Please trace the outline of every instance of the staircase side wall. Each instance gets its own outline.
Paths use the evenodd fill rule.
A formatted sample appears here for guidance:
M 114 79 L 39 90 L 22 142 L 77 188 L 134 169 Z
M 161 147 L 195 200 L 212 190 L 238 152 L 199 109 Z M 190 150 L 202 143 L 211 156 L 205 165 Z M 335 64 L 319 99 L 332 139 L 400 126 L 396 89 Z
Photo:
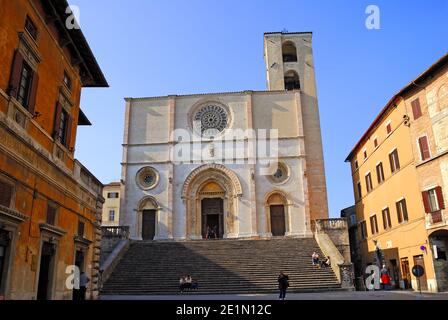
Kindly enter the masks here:
M 110 254 L 107 257 L 100 267 L 100 272 L 102 273 L 101 280 L 102 284 L 106 282 L 119 262 L 128 250 L 130 245 L 130 240 L 126 239 L 122 239 L 114 248 Z
M 321 250 L 326 257 L 330 257 L 331 262 L 331 266 L 339 282 L 341 282 L 341 276 L 340 269 L 339 265 L 344 264 L 344 258 L 339 251 L 339 250 L 333 242 L 328 234 L 319 232 L 315 233 L 315 239 Z

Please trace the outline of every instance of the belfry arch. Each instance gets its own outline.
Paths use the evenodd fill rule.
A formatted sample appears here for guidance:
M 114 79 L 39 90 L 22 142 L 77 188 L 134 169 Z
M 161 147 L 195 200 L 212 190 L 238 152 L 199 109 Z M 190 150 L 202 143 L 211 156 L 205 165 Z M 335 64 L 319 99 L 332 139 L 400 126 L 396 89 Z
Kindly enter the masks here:
M 238 233 L 237 217 L 238 207 L 238 200 L 242 193 L 242 188 L 239 180 L 237 176 L 233 171 L 221 164 L 207 164 L 194 169 L 185 180 L 182 190 L 182 198 L 186 207 L 186 231 L 187 239 L 202 239 L 204 235 L 204 225 L 203 218 L 205 214 L 202 207 L 205 199 L 222 199 L 222 236 L 225 238 L 232 238 L 237 237 Z

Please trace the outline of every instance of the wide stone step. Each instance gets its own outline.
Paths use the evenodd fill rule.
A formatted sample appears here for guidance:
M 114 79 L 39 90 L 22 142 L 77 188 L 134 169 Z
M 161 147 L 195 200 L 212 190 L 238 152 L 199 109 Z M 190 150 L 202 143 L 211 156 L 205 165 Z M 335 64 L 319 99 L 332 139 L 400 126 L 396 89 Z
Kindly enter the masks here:
M 214 293 L 241 293 L 274 292 L 278 290 L 277 276 L 279 271 L 283 271 L 290 276 L 290 290 L 339 289 L 340 285 L 331 268 L 317 268 L 311 264 L 311 253 L 315 251 L 323 256 L 314 239 L 275 239 L 271 240 L 222 240 L 179 242 L 134 242 L 116 268 L 109 279 L 104 285 L 102 290 L 102 294 L 162 294 L 177 293 L 180 274 L 191 274 L 194 279 L 199 279 L 200 291 Z

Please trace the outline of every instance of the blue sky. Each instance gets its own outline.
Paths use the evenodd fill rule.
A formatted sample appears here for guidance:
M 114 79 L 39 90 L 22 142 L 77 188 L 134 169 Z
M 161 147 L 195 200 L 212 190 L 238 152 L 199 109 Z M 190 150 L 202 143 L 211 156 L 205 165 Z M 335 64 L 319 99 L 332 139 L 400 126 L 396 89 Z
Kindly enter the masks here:
M 120 179 L 124 117 L 124 97 L 134 97 L 266 89 L 263 55 L 263 33 L 269 31 L 312 31 L 315 63 L 329 200 L 330 216 L 339 216 L 340 210 L 354 203 L 349 164 L 344 163 L 346 156 L 390 97 L 448 51 L 448 29 L 446 23 L 448 12 L 448 1 L 384 0 L 359 1 L 337 0 L 328 1 L 270 0 L 219 1 L 211 0 L 135 0 L 121 1 L 99 0 L 72 0 L 70 4 L 79 6 L 81 27 L 110 85 L 108 89 L 84 89 L 81 102 L 82 107 L 94 126 L 79 128 L 77 141 L 76 156 L 104 183 Z M 381 15 L 381 30 L 367 30 L 365 8 L 371 4 L 378 5 Z

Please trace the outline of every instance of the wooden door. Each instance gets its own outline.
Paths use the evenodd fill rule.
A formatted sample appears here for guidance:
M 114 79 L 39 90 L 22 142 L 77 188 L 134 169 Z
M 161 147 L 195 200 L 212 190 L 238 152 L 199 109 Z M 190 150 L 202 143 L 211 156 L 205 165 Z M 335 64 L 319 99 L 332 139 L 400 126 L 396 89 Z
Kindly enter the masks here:
M 37 300 L 46 300 L 50 298 L 51 294 L 51 281 L 53 272 L 52 271 L 52 265 L 54 254 L 55 249 L 53 245 L 49 243 L 45 242 L 42 246 L 41 258 L 39 272 L 38 290 L 37 295 Z
M 8 233 L 4 231 L 0 230 L 0 292 L 2 292 L 2 287 L 3 279 L 6 278 L 6 271 L 7 273 L 6 266 L 7 256 L 9 244 L 9 233 Z
M 392 272 L 391 276 L 393 281 L 394 281 L 394 287 L 397 288 L 399 287 L 399 269 L 397 264 L 397 260 L 395 259 L 391 259 L 393 260 L 390 260 L 392 267 Z
M 219 198 L 206 198 L 201 201 L 202 221 L 202 233 L 204 238 L 207 233 L 208 228 L 209 228 L 215 231 L 217 238 L 222 238 L 224 233 L 223 212 L 223 199 Z
M 271 205 L 270 208 L 271 231 L 271 232 L 273 236 L 285 236 L 286 230 L 285 215 L 284 206 L 282 205 Z
M 142 215 L 142 239 L 145 240 L 153 240 L 155 236 L 156 213 L 156 210 L 143 210 Z
M 404 282 L 404 289 L 406 289 L 410 288 L 411 284 L 411 279 L 409 263 L 408 258 L 402 258 L 401 260 L 402 278 Z
M 418 265 L 422 266 L 425 271 L 422 277 L 420 277 L 420 286 L 422 291 L 426 291 L 428 290 L 427 279 L 426 273 L 427 271 L 424 264 L 424 259 L 422 255 L 418 255 L 420 256 L 414 256 L 414 265 Z M 418 279 L 417 278 L 417 283 L 419 283 Z

